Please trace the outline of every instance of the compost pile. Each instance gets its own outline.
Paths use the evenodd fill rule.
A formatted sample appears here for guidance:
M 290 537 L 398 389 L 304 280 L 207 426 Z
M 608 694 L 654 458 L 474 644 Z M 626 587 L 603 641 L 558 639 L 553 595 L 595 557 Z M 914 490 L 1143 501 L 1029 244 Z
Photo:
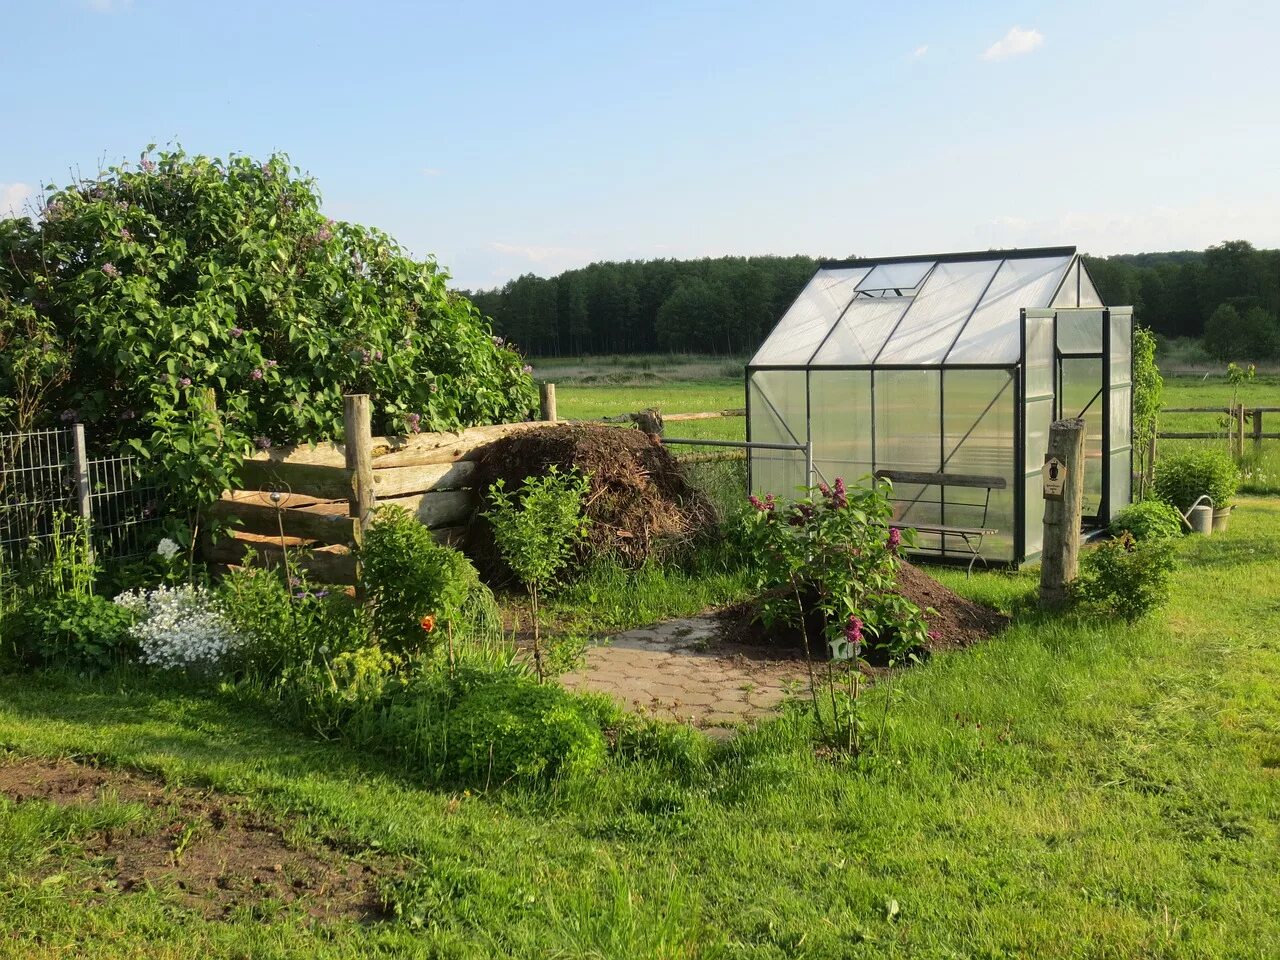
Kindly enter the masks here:
M 986 639 L 1004 629 L 1010 620 L 1004 614 L 958 595 L 904 559 L 899 566 L 897 590 L 924 612 L 929 628 L 935 634 L 918 653 L 922 654 L 961 649 Z M 730 607 L 721 614 L 722 636 L 744 644 L 798 650 L 802 648 L 803 640 L 799 627 L 766 629 L 759 620 L 759 602 L 753 600 Z M 822 616 L 815 611 L 805 619 L 814 650 L 821 650 Z M 874 665 L 877 659 L 873 649 L 866 654 Z
M 517 490 L 528 476 L 541 476 L 553 465 L 562 470 L 575 468 L 590 475 L 590 489 L 585 511 L 592 523 L 580 557 L 584 560 L 610 555 L 628 567 L 640 566 L 646 559 L 686 543 L 716 523 L 715 510 L 705 496 L 688 482 L 678 462 L 668 451 L 637 430 L 596 425 L 563 425 L 521 431 L 489 444 L 478 456 L 478 489 L 483 493 L 500 478 L 508 490 Z M 477 562 L 488 575 L 502 575 L 487 522 L 480 518 L 473 531 L 472 548 Z

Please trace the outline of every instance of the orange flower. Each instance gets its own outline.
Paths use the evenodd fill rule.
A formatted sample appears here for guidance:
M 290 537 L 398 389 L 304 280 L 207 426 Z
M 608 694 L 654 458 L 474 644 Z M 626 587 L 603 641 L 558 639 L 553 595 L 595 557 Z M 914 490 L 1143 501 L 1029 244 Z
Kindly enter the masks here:
M 420 625 L 424 632 L 430 633 L 435 629 L 435 617 L 431 613 L 422 617 L 420 621 Z

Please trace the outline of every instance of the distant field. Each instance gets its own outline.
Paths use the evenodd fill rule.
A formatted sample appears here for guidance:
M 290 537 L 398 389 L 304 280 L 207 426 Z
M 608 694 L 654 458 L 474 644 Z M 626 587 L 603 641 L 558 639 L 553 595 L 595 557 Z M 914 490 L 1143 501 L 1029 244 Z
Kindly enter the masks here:
M 745 403 L 742 376 L 728 376 L 728 368 L 741 369 L 742 360 L 659 356 L 544 360 L 534 365 L 540 378 L 557 382 L 559 414 L 567 419 L 593 419 L 657 407 L 664 413 L 695 412 L 741 407 Z M 1166 379 L 1165 405 L 1169 407 L 1226 406 L 1231 402 L 1231 387 L 1220 373 L 1201 377 L 1177 376 Z M 1256 493 L 1280 493 L 1280 441 L 1265 441 L 1261 454 L 1255 453 L 1247 440 L 1243 490 Z M 1170 451 L 1194 445 L 1228 445 L 1224 416 L 1209 414 L 1168 414 L 1163 418 L 1162 429 L 1181 432 L 1222 431 L 1221 441 L 1162 441 L 1161 450 Z M 745 435 L 745 420 L 736 418 L 672 424 L 668 431 L 671 436 L 726 439 L 742 439 Z M 1266 375 L 1240 389 L 1240 401 L 1247 406 L 1280 406 L 1280 375 Z M 1263 421 L 1268 432 L 1280 432 L 1280 412 Z M 717 374 L 716 367 L 724 367 L 726 372 Z

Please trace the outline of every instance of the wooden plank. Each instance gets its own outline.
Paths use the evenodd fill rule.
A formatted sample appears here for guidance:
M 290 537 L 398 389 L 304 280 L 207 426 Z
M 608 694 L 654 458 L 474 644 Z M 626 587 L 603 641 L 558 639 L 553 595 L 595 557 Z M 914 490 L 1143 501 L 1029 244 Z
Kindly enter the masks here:
M 469 522 L 479 503 L 477 492 L 470 490 L 430 492 L 404 497 L 379 500 L 379 506 L 395 505 L 403 508 L 416 517 L 429 528 L 438 528 L 464 525 Z
M 298 493 L 305 493 L 321 499 L 338 499 L 347 500 L 351 494 L 350 475 L 345 468 L 326 465 L 265 460 L 250 460 L 243 463 L 238 472 L 239 482 L 242 487 L 253 490 L 265 490 L 280 489 Z
M 546 429 L 548 424 L 530 421 L 529 423 L 505 424 L 471 428 L 458 433 L 443 433 L 421 434 L 394 448 L 380 450 L 375 440 L 373 461 L 375 469 L 445 463 L 468 459 L 479 448 L 504 437 L 529 429 Z
M 1005 489 L 1007 485 L 1005 478 L 996 476 L 969 475 L 888 470 L 876 470 L 875 476 L 896 482 L 929 485 L 995 489 Z
M 308 508 L 326 512 L 333 512 L 345 515 L 347 504 L 346 498 L 336 499 L 318 498 L 304 493 L 280 492 L 278 501 L 271 500 L 273 493 L 259 490 L 234 490 L 224 492 L 222 499 L 272 506 L 279 506 L 294 509 Z
M 664 422 L 688 421 L 725 418 L 746 417 L 746 408 L 734 408 L 717 411 L 686 413 L 662 414 Z
M 472 461 L 460 461 L 445 463 L 398 467 L 380 467 L 376 460 L 373 477 L 374 489 L 379 499 L 429 491 L 467 488 L 474 484 L 478 466 Z
M 243 500 L 223 499 L 214 504 L 214 517 L 249 532 L 268 535 L 279 534 L 282 523 L 285 535 L 330 544 L 346 544 L 354 541 L 354 521 L 347 516 L 309 510 L 285 508 L 278 509 L 272 505 Z
M 349 552 L 333 547 L 311 550 L 290 546 L 290 560 L 310 578 L 322 583 L 351 584 L 355 583 L 355 559 Z M 271 568 L 283 565 L 284 555 L 279 542 L 261 541 L 231 536 L 222 538 L 205 551 L 207 560 L 218 563 L 244 565 L 247 552 L 252 549 L 255 555 L 255 566 Z
M 1156 435 L 1161 439 L 1205 439 L 1226 440 L 1228 437 L 1225 431 L 1209 432 L 1171 432 L 1161 431 Z

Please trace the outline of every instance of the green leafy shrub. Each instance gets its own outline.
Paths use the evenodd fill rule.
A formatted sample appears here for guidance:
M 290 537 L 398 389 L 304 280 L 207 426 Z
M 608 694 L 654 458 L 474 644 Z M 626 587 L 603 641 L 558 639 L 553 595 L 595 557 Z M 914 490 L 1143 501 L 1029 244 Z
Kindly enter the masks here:
M 129 633 L 134 617 L 129 611 L 100 596 L 89 594 L 68 594 L 35 603 L 20 615 L 23 653 L 26 661 L 45 666 L 67 666 L 75 668 L 106 669 L 135 655 L 138 646 Z
M 1080 575 L 1073 587 L 1075 599 L 1086 612 L 1107 616 L 1119 616 L 1128 621 L 1135 621 L 1166 602 L 1169 595 L 1169 579 L 1175 567 L 1174 544 L 1171 539 L 1159 537 L 1140 542 L 1126 531 L 1119 538 L 1107 541 L 1081 556 Z
M 493 483 L 488 493 L 489 507 L 483 514 L 492 527 L 494 539 L 504 561 L 527 588 L 530 598 L 534 632 L 534 659 L 539 680 L 544 676 L 540 642 L 539 594 L 552 586 L 555 579 L 569 562 L 574 546 L 586 536 L 589 524 L 582 508 L 589 489 L 589 476 L 576 470 L 562 473 L 553 464 L 542 477 L 527 477 L 516 494 L 507 491 L 503 479 Z
M 219 593 L 228 620 L 245 641 L 235 652 L 235 669 L 245 676 L 268 685 L 307 665 L 332 660 L 369 642 L 369 620 L 362 607 L 342 591 L 312 585 L 303 577 L 280 570 L 257 569 L 247 565 L 231 570 L 220 584 Z
M 536 392 L 522 357 L 499 341 L 468 300 L 446 289 L 447 276 L 432 260 L 414 261 L 390 238 L 377 230 L 324 218 L 315 182 L 298 174 L 285 157 L 213 159 L 174 151 L 110 169 L 51 193 L 38 219 L 0 218 L 0 341 L 38 339 L 39 352 L 25 351 L 0 361 L 0 413 L 10 424 L 37 425 L 73 418 L 90 425 L 93 440 L 114 448 L 125 442 L 151 461 L 169 495 L 187 510 L 222 494 L 243 456 L 255 446 L 341 439 L 343 393 L 367 393 L 373 398 L 374 432 L 394 434 L 524 418 L 536 407 Z
M 924 644 L 929 632 L 922 611 L 896 591 L 901 545 L 910 543 L 915 532 L 893 527 L 887 480 L 849 489 L 839 477 L 833 487 L 814 487 L 807 498 L 788 503 L 772 497 L 750 499 L 753 510 L 743 515 L 735 539 L 746 550 L 763 596 L 762 611 L 767 626 L 776 621 L 802 627 L 806 602 L 812 602 L 822 614 L 826 644 L 835 659 L 857 659 L 864 640 L 897 658 Z
M 1127 532 L 1138 541 L 1162 537 L 1170 538 L 1180 536 L 1184 529 L 1182 516 L 1174 506 L 1161 500 L 1147 500 L 1128 505 L 1121 510 L 1112 521 L 1110 528 L 1113 535 L 1119 536 Z
M 460 615 L 469 595 L 479 586 L 478 574 L 465 556 L 453 548 L 437 543 L 429 530 L 405 510 L 396 506 L 387 506 L 377 510 L 358 552 L 364 586 L 372 605 L 374 633 L 388 651 L 403 653 L 432 648 L 440 635 L 449 630 Z
M 438 671 L 418 679 L 389 707 L 385 743 L 418 759 L 444 782 L 496 787 L 513 780 L 540 780 L 581 775 L 596 769 L 606 758 L 606 743 L 598 719 L 597 707 L 589 700 L 555 685 L 541 684 L 525 672 L 514 668 L 492 670 L 464 665 L 451 676 Z
M 1199 497 L 1207 494 L 1218 508 L 1229 505 L 1237 491 L 1240 479 L 1239 469 L 1227 453 L 1212 449 L 1198 449 L 1182 451 L 1161 457 L 1157 463 L 1154 476 L 1154 487 L 1157 497 L 1184 512 L 1188 510 Z

